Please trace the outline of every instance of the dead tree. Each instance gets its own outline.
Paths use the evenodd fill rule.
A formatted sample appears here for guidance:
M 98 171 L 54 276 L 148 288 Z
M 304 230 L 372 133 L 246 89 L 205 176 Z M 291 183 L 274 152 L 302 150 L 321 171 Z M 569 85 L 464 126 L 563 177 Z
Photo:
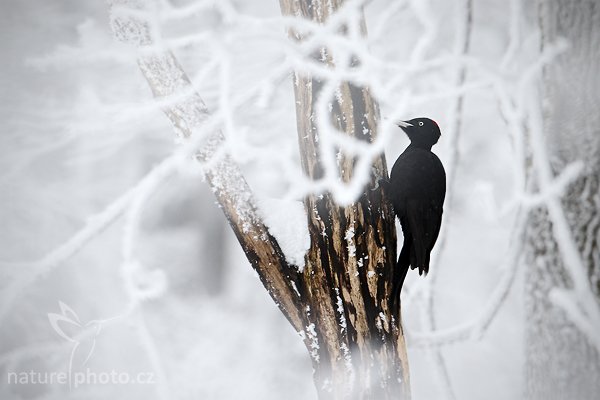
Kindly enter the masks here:
M 310 242 L 303 269 L 289 264 L 276 240 L 260 218 L 252 193 L 239 169 L 223 148 L 223 135 L 218 131 L 207 135 L 197 155 L 198 160 L 203 163 L 207 180 L 248 259 L 276 304 L 302 338 L 312 358 L 315 382 L 320 399 L 358 398 L 363 399 L 409 399 L 410 393 L 407 356 L 399 309 L 390 309 L 391 279 L 396 257 L 396 233 L 393 213 L 374 177 L 365 185 L 363 195 L 350 205 L 337 204 L 332 193 L 311 194 L 304 199 Z M 156 98 L 168 99 L 178 94 L 177 100 L 164 107 L 164 111 L 178 133 L 187 139 L 196 131 L 206 130 L 204 123 L 211 115 L 200 96 L 192 89 L 190 81 L 171 52 L 165 51 L 144 51 L 139 57 L 138 64 Z M 323 82 L 311 76 L 295 73 L 296 110 L 299 144 L 303 170 L 309 179 L 319 179 L 324 173 L 319 138 L 319 127 L 316 121 L 316 104 Z M 367 88 L 344 82 L 337 89 L 337 96 L 330 100 L 331 123 L 340 131 L 356 140 L 371 142 L 377 133 L 378 109 Z M 115 35 L 120 41 L 148 50 L 153 44 L 151 26 L 143 11 L 147 2 L 131 0 L 108 0 L 111 7 L 111 24 Z M 342 0 L 281 0 L 282 13 L 297 16 L 322 24 L 342 5 Z M 339 178 L 346 182 L 352 178 L 356 159 L 339 151 L 337 167 Z M 382 155 L 373 160 L 374 176 L 387 175 L 385 159 Z M 328 49 L 321 49 L 315 60 L 336 68 Z M 302 36 L 290 31 L 293 40 L 303 40 Z M 365 34 L 364 23 L 359 28 Z

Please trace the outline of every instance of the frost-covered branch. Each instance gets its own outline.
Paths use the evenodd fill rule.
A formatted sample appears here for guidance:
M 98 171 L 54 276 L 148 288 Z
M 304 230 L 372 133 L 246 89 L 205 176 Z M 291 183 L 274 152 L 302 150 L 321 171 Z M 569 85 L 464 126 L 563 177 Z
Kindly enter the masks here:
M 492 324 L 505 301 L 513 285 L 517 272 L 523 246 L 523 237 L 525 221 L 521 218 L 519 218 L 512 237 L 512 244 L 503 264 L 500 266 L 501 275 L 496 285 L 488 298 L 484 307 L 475 317 L 468 321 L 449 328 L 444 328 L 428 332 L 409 332 L 408 336 L 410 345 L 417 347 L 432 347 L 449 345 L 469 340 L 480 340 Z
M 178 153 L 164 160 L 136 185 L 110 204 L 100 213 L 88 218 L 85 226 L 64 243 L 38 261 L 15 264 L 11 267 L 22 269 L 19 275 L 15 277 L 13 281 L 9 283 L 3 294 L 3 299 L 0 309 L 0 322 L 4 319 L 18 297 L 30 285 L 42 276 L 48 273 L 68 260 L 84 248 L 84 246 L 101 233 L 117 219 L 122 215 L 138 193 L 145 191 L 147 186 L 154 186 L 157 181 L 161 181 L 177 167 L 179 160 Z

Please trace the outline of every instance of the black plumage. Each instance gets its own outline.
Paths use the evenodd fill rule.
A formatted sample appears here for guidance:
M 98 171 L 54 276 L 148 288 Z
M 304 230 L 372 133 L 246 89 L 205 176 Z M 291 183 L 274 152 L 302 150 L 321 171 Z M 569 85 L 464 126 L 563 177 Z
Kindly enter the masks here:
M 388 192 L 396 215 L 400 221 L 404 237 L 404 241 L 394 273 L 392 293 L 394 303 L 399 297 L 401 288 L 409 267 L 413 269 L 418 268 L 420 274 L 427 274 L 429 270 L 430 254 L 438 237 L 440 231 L 446 188 L 446 175 L 442 164 L 438 157 L 431 151 L 432 146 L 437 142 L 441 135 L 439 127 L 433 120 L 426 118 L 418 118 L 397 123 L 407 134 L 411 143 L 398 158 L 391 171 L 388 187 Z

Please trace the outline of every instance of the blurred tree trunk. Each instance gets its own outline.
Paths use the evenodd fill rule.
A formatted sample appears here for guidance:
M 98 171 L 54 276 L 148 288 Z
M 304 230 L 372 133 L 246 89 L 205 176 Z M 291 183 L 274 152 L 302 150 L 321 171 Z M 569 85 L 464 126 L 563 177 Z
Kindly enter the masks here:
M 585 165 L 583 173 L 568 189 L 560 199 L 570 230 L 586 270 L 596 302 L 600 305 L 600 115 L 600 4 L 592 0 L 538 0 L 538 7 L 543 46 L 552 45 L 560 36 L 569 40 L 570 48 L 545 69 L 543 85 L 544 107 L 544 133 L 548 152 L 554 173 L 559 173 L 566 164 L 582 159 Z M 597 399 L 600 392 L 600 359 L 598 350 L 571 321 L 565 311 L 552 302 L 550 293 L 555 288 L 572 288 L 574 284 L 566 268 L 566 259 L 560 255 L 560 246 L 553 232 L 553 221 L 545 206 L 532 210 L 529 216 L 526 285 L 526 393 L 528 399 Z M 536 174 L 530 171 L 529 181 L 535 185 Z

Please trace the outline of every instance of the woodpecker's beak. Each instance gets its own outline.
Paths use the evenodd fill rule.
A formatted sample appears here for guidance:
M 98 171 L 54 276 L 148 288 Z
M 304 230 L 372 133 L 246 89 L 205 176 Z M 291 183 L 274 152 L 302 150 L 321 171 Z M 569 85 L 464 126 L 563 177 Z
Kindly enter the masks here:
M 410 123 L 403 121 L 399 121 L 395 124 L 401 128 L 404 130 L 406 130 L 404 129 L 410 127 L 414 126 Z

